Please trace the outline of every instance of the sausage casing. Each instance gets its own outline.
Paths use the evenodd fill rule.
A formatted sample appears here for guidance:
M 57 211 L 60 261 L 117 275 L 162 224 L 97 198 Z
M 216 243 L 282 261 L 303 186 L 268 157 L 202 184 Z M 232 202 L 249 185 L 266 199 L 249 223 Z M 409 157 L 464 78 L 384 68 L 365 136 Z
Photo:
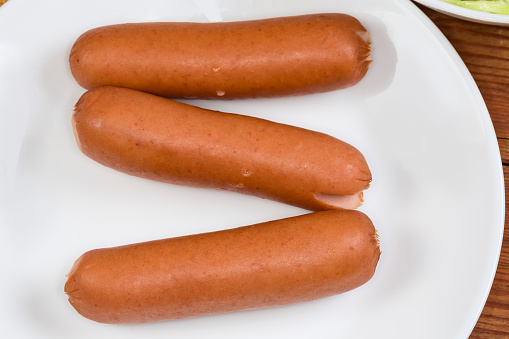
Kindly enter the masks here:
M 355 208 L 359 206 L 363 190 L 367 188 L 371 180 L 371 173 L 364 157 L 356 148 L 329 135 L 253 117 L 204 109 L 134 90 L 114 87 L 99 87 L 85 93 L 76 105 L 72 120 L 77 143 L 84 154 L 102 164 L 128 174 L 148 179 L 181 185 L 228 190 L 269 199 L 311 210 L 321 210 L 335 208 Z
M 82 255 L 75 263 L 68 275 L 65 290 L 73 307 L 84 317 L 103 323 L 137 323 L 186 318 L 211 314 L 284 305 L 327 297 L 346 292 L 366 283 L 374 274 L 380 254 L 376 231 L 370 219 L 362 212 L 351 210 L 332 210 L 319 212 L 232 229 L 89 251 Z
M 358 20 L 349 15 L 336 13 L 324 13 L 246 21 L 203 23 L 181 22 L 130 23 L 99 27 L 86 32 L 79 37 L 73 46 L 70 55 L 70 68 L 77 82 L 86 89 L 107 85 L 131 88 L 167 97 L 178 98 L 231 99 L 258 97 L 275 97 L 331 91 L 352 86 L 361 80 L 367 72 L 370 62 L 369 34 Z

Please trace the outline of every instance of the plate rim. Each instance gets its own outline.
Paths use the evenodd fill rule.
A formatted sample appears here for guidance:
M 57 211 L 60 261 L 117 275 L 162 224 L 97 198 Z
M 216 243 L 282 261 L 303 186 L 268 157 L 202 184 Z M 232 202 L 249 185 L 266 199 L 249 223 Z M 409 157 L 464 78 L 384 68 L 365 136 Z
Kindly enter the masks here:
M 426 24 L 426 27 L 434 36 L 439 41 L 442 48 L 446 49 L 449 56 L 454 59 L 454 64 L 461 73 L 471 93 L 475 94 L 478 114 L 482 113 L 482 120 L 485 125 L 483 129 L 485 132 L 489 132 L 490 148 L 492 152 L 499 154 L 496 158 L 496 163 L 493 163 L 497 170 L 498 174 L 498 186 L 497 184 L 499 206 L 495 210 L 499 212 L 496 218 L 499 222 L 496 255 L 491 271 L 490 282 L 484 293 L 484 302 L 480 305 L 477 312 L 477 316 L 466 335 L 470 335 L 476 326 L 483 311 L 492 288 L 499 263 L 503 243 L 503 239 L 505 227 L 506 202 L 505 191 L 505 178 L 500 150 L 494 125 L 484 99 L 475 80 L 462 58 L 452 44 L 434 22 L 415 4 L 408 0 L 407 4 L 410 4 L 413 9 L 415 15 L 419 16 L 421 21 Z M 425 2 L 438 3 L 462 9 L 461 7 L 446 3 L 440 0 L 413 0 L 424 5 Z M 481 12 L 464 8 L 463 9 L 473 12 Z M 501 15 L 497 16 L 506 16 L 509 25 L 509 16 Z

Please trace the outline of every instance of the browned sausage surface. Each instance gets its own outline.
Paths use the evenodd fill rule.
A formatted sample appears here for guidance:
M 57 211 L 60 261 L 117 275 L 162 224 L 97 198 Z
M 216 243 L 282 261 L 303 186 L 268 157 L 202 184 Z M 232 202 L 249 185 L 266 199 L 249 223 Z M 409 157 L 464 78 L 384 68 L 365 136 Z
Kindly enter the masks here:
M 73 307 L 83 316 L 92 320 L 105 323 L 137 323 L 193 317 L 210 314 L 268 307 L 307 301 L 343 293 L 364 284 L 373 276 L 380 254 L 376 230 L 368 217 L 359 211 L 340 210 L 317 212 L 295 217 L 227 230 L 89 251 L 77 260 L 68 275 L 65 290 Z
M 348 15 L 336 13 L 326 13 L 246 21 L 207 23 L 175 22 L 137 23 L 122 24 L 100 27 L 85 32 L 75 43 L 70 54 L 70 65 L 72 73 L 79 84 L 87 89 L 107 85 L 131 88 L 167 97 L 184 98 L 228 99 L 258 97 L 274 97 L 330 91 L 349 87 L 359 82 L 367 72 L 370 62 L 369 34 L 358 20 Z
M 367 188 L 371 180 L 371 173 L 364 157 L 356 148 L 329 135 L 253 117 L 207 110 L 134 90 L 114 87 L 100 87 L 85 93 L 77 103 L 72 119 L 77 142 L 83 153 L 101 164 L 134 176 L 181 185 L 228 190 L 274 200 L 310 210 L 321 210 L 335 208 L 357 208 L 360 204 L 363 190 Z

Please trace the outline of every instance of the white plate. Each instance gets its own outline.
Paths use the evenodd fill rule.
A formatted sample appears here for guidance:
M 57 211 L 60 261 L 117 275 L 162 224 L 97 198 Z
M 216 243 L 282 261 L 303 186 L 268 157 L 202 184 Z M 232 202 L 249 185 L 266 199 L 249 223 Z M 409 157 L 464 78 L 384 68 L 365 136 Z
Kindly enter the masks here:
M 440 12 L 451 16 L 470 21 L 480 23 L 495 25 L 505 26 L 509 25 L 509 15 L 489 13 L 489 12 L 480 11 L 462 7 L 445 2 L 441 0 L 413 0 L 423 5 Z
M 492 124 L 479 91 L 460 58 L 439 31 L 411 2 L 405 0 L 279 1 L 222 0 L 212 1 L 158 0 L 18 1 L 8 1 L 0 10 L 0 210 L 1 304 L 2 334 L 14 338 L 403 338 L 466 338 L 474 326 L 486 300 L 495 273 L 502 240 L 504 213 L 504 193 L 501 161 Z M 143 325 L 103 325 L 84 319 L 69 305 L 63 292 L 65 276 L 77 256 L 90 249 L 233 227 L 306 213 L 298 208 L 235 193 L 204 190 L 160 184 L 128 176 L 98 165 L 78 152 L 69 123 L 73 105 L 84 91 L 74 82 L 68 67 L 68 52 L 80 33 L 97 26 L 121 22 L 168 20 L 236 20 L 330 11 L 346 12 L 357 16 L 372 33 L 374 62 L 365 79 L 352 89 L 304 97 L 239 101 L 195 101 L 200 106 L 263 117 L 328 133 L 356 145 L 365 155 L 375 177 L 362 210 L 372 218 L 381 236 L 382 254 L 375 277 L 365 285 L 342 295 L 297 305 Z

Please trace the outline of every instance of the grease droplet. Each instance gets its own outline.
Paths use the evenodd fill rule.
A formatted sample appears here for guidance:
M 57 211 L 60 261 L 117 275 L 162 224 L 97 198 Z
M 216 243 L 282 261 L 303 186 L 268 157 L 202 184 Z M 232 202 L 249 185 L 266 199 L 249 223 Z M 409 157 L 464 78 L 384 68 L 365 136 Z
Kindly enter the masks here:
M 214 67 L 212 68 L 213 72 L 218 73 L 220 72 L 221 68 L 219 67 Z
M 255 172 L 248 170 L 242 170 L 242 174 L 244 177 L 248 177 L 250 176 Z
M 220 90 L 217 90 L 216 93 L 218 96 L 224 96 L 225 94 L 225 92 Z

